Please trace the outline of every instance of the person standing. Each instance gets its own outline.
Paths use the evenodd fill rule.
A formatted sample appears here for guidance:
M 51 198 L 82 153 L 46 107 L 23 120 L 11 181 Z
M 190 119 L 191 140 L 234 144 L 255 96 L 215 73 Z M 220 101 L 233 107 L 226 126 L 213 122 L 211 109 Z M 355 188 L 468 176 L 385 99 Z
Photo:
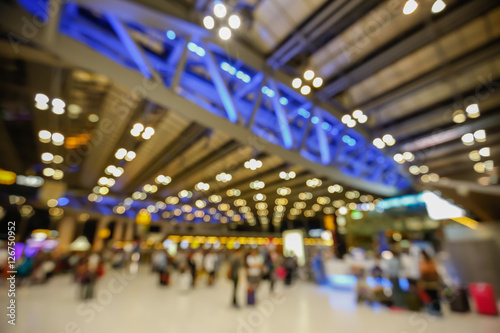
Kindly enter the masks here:
M 441 309 L 439 297 L 440 277 L 438 272 L 436 263 L 429 255 L 426 251 L 422 251 L 423 258 L 420 263 L 420 270 L 421 276 L 420 285 L 427 295 L 430 301 L 428 307 L 429 313 L 435 315 L 441 315 Z
M 236 251 L 230 261 L 229 273 L 228 276 L 231 281 L 232 281 L 233 285 L 233 289 L 232 306 L 236 308 L 238 308 L 239 307 L 237 301 L 237 291 L 239 280 L 239 272 L 242 266 L 242 253 L 240 250 L 236 250 Z
M 260 282 L 261 276 L 262 276 L 263 260 L 257 249 L 252 249 L 250 253 L 246 259 L 246 263 L 248 267 L 247 270 L 247 277 L 249 286 L 247 292 L 247 305 L 255 305 L 255 292 Z
M 211 249 L 205 256 L 203 262 L 205 271 L 208 273 L 208 284 L 209 286 L 213 285 L 213 283 L 215 279 L 216 270 L 218 258 L 217 253 L 216 255 L 215 250 Z
M 396 308 L 402 308 L 406 307 L 405 294 L 400 285 L 399 280 L 401 268 L 401 263 L 399 257 L 399 253 L 393 252 L 393 258 L 388 259 L 387 266 L 387 272 L 390 281 L 392 285 L 392 296 L 393 306 Z

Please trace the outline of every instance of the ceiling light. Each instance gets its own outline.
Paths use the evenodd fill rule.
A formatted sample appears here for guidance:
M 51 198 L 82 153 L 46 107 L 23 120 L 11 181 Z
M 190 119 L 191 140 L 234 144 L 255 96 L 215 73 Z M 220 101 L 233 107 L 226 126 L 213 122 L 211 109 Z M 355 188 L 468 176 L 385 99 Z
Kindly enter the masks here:
M 49 107 L 49 105 L 45 103 L 35 103 L 35 107 L 41 110 L 47 110 Z
M 244 167 L 248 169 L 255 170 L 263 166 L 262 162 L 260 160 L 252 159 L 248 161 L 247 160 L 244 164 Z
M 215 177 L 217 181 L 226 183 L 232 180 L 232 175 L 231 175 L 227 173 L 224 172 L 217 174 L 216 177 Z
M 385 143 L 379 138 L 377 138 L 373 140 L 373 145 L 379 149 L 383 149 L 385 147 Z
M 474 170 L 478 173 L 484 173 L 485 171 L 485 166 L 483 162 L 479 162 L 474 165 Z
M 488 147 L 484 147 L 479 150 L 479 155 L 483 156 L 484 157 L 489 157 L 490 155 L 490 148 Z
M 414 155 L 410 152 L 405 152 L 404 151 L 403 156 L 405 160 L 410 162 L 414 160 Z
M 214 12 L 215 16 L 220 17 L 218 18 L 222 18 L 227 15 L 227 10 L 224 4 L 220 3 L 217 3 L 214 7 Z
M 399 154 L 395 154 L 393 158 L 396 162 L 402 164 L 400 163 L 404 163 L 404 158 L 402 154 L 398 153 Z
M 241 23 L 241 21 L 238 15 L 234 14 L 230 16 L 228 22 L 230 27 L 234 29 L 238 29 L 240 27 Z
M 429 175 L 425 174 L 421 176 L 421 181 L 425 183 L 427 183 L 431 180 L 430 179 Z
M 352 112 L 353 117 L 357 119 L 363 115 L 363 112 L 360 110 L 355 110 L 354 112 L 353 110 L 353 114 Z
M 112 173 L 113 176 L 115 177 L 119 177 L 123 174 L 124 170 L 123 168 L 119 167 L 117 167 Z
M 47 163 L 52 161 L 54 156 L 52 156 L 54 155 L 48 152 L 46 152 L 41 155 L 41 157 L 42 161 Z
M 316 88 L 317 88 L 321 87 L 323 83 L 323 79 L 321 77 L 318 77 L 314 78 L 313 82 L 313 86 Z
M 488 171 L 493 171 L 494 167 L 494 162 L 493 160 L 489 160 L 484 162 L 484 166 L 487 172 Z
M 131 161 L 136 157 L 136 153 L 133 151 L 128 151 L 125 157 L 126 162 L 127 161 Z
M 351 120 L 351 116 L 348 114 L 344 115 L 341 119 L 341 121 L 345 124 L 346 124 Z
M 292 87 L 296 89 L 298 89 L 302 84 L 302 80 L 299 78 L 295 78 L 292 82 Z
M 39 133 L 39 138 L 41 142 L 46 143 L 50 142 L 51 138 L 51 133 L 49 131 L 45 130 L 41 130 Z
M 436 0 L 431 9 L 432 13 L 438 13 L 442 11 L 446 6 L 446 5 L 443 0 Z
M 231 30 L 227 27 L 223 27 L 219 29 L 219 37 L 224 40 L 228 40 L 231 36 Z
M 74 104 L 70 104 L 68 107 L 68 111 L 70 115 L 75 116 L 72 118 L 77 118 L 78 115 L 82 112 L 82 108 L 79 106 Z
M 419 169 L 421 174 L 424 174 L 428 172 L 429 171 L 429 167 L 425 165 L 421 165 Z
M 420 168 L 418 166 L 414 165 L 409 168 L 409 172 L 413 174 L 414 175 L 418 175 L 420 172 Z
M 464 144 L 468 146 L 472 145 L 474 142 L 474 135 L 471 133 L 467 133 L 463 135 L 461 139 Z
M 408 15 L 412 13 L 417 9 L 418 5 L 418 3 L 414 0 L 408 0 L 405 4 L 405 5 L 403 9 L 403 13 L 406 15 Z
M 482 129 L 474 132 L 474 138 L 475 138 L 477 142 L 482 142 L 486 141 L 486 134 L 484 129 Z
M 59 146 L 63 144 L 64 142 L 64 136 L 60 133 L 53 133 L 52 136 L 52 143 L 57 146 Z
M 105 172 L 106 174 L 111 175 L 116 169 L 117 168 L 113 165 L 110 165 L 106 167 Z
M 358 118 L 358 122 L 363 124 L 364 123 L 368 120 L 368 117 L 367 116 L 363 114 L 364 115 L 362 115 Z
M 477 104 L 470 104 L 466 109 L 466 111 L 469 117 L 471 118 L 475 118 L 479 117 L 480 113 L 480 112 L 479 108 Z
M 127 155 L 127 150 L 123 148 L 119 148 L 115 154 L 115 156 L 116 158 L 121 160 L 122 159 Z
M 469 158 L 473 161 L 477 162 L 481 160 L 481 156 L 478 151 L 479 150 L 474 150 L 469 153 Z
M 388 134 L 385 134 L 382 138 L 382 139 L 386 144 L 391 145 L 389 144 L 395 141 L 392 135 Z
M 55 164 L 59 164 L 63 162 L 64 160 L 64 158 L 62 156 L 58 155 L 54 155 L 53 161 Z
M 304 85 L 300 90 L 300 92 L 304 95 L 308 95 L 311 91 L 311 90 L 310 86 L 306 85 Z
M 351 128 L 355 127 L 356 123 L 357 122 L 353 119 L 351 119 L 347 122 L 347 126 L 350 128 Z
M 95 114 L 91 114 L 88 116 L 88 120 L 91 122 L 95 123 L 99 121 L 99 116 Z
M 47 104 L 49 102 L 49 98 L 44 94 L 39 93 L 35 95 L 35 101 L 38 103 L 43 104 Z
M 44 168 L 43 171 L 43 175 L 47 177 L 51 177 L 53 176 L 55 171 L 53 170 L 55 169 L 49 168 Z
M 54 108 L 61 109 L 65 107 L 65 102 L 58 98 L 54 98 L 52 101 L 52 105 Z
M 315 75 L 314 71 L 310 70 L 308 70 L 304 72 L 304 79 L 308 80 L 309 81 L 313 79 Z
M 203 25 L 204 23 L 205 28 L 210 30 L 214 28 L 215 24 L 213 17 L 209 16 L 205 16 L 203 20 Z
M 453 121 L 456 123 L 461 123 L 465 122 L 466 118 L 465 114 L 464 114 L 463 110 L 456 110 L 453 114 Z

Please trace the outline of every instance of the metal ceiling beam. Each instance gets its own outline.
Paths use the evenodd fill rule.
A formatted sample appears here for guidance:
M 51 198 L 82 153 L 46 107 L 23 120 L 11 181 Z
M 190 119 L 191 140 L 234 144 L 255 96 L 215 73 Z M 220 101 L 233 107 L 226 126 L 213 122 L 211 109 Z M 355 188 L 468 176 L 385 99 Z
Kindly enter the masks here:
M 474 66 L 487 60 L 490 60 L 495 57 L 500 53 L 500 37 L 478 47 L 472 51 L 462 55 L 443 66 L 440 66 L 422 74 L 416 78 L 397 86 L 392 89 L 379 94 L 355 106 L 354 109 L 361 109 L 366 113 L 375 112 L 382 108 L 386 105 L 408 96 L 432 84 L 443 80 L 446 76 L 469 69 Z
M 399 146 L 401 151 L 407 151 L 414 152 L 427 149 L 461 138 L 464 134 L 481 129 L 486 129 L 500 123 L 500 113 L 496 113 L 489 116 L 483 116 L 474 121 L 469 122 L 468 124 L 458 125 L 440 132 L 435 133 L 412 139 L 406 142 L 401 142 Z
M 361 63 L 347 72 L 335 78 L 318 93 L 318 96 L 323 99 L 327 99 L 332 97 L 345 90 L 353 85 L 362 81 L 390 65 L 436 40 L 461 27 L 467 23 L 484 14 L 493 8 L 497 7 L 500 3 L 496 1 L 484 0 L 475 0 L 467 3 L 446 15 L 431 25 L 427 25 L 424 29 L 418 31 L 389 48 L 384 48 L 368 60 L 364 58 Z
M 373 183 L 360 178 L 348 176 L 333 166 L 327 166 L 321 165 L 310 159 L 304 157 L 296 151 L 289 150 L 258 137 L 251 131 L 239 125 L 232 123 L 216 114 L 209 112 L 203 107 L 198 104 L 155 82 L 151 82 L 135 71 L 125 68 L 121 65 L 71 38 L 61 35 L 56 42 L 48 47 L 40 36 L 36 35 L 30 41 L 52 53 L 78 66 L 106 75 L 134 93 L 139 94 L 157 104 L 171 109 L 194 121 L 222 131 L 243 143 L 248 143 L 252 144 L 262 151 L 279 156 L 286 161 L 299 164 L 319 175 L 341 182 L 346 185 L 364 190 L 389 196 L 397 194 L 398 190 L 395 186 Z M 22 15 L 20 11 L 17 15 L 11 15 L 0 22 L 9 31 L 22 35 L 22 27 L 18 18 Z M 163 18 L 163 16 L 147 11 L 147 23 L 154 22 L 156 18 Z M 251 60 L 252 52 L 248 54 L 241 54 L 243 58 Z M 134 19 L 141 18 L 140 10 L 132 15 Z M 177 28 L 182 28 L 189 24 L 182 21 Z M 117 11 L 122 13 L 124 8 L 118 6 Z M 253 62 L 262 62 L 262 58 L 256 58 Z M 273 77 L 279 81 L 279 75 L 274 73 Z M 10 13 L 14 10 L 9 8 L 4 11 Z M 128 22 L 125 18 L 121 17 L 121 21 Z M 106 4 L 117 1 L 109 0 Z M 398 170 L 393 167 L 395 175 Z M 207 103 L 202 106 L 211 107 Z M 0 6 L 4 10 L 4 4 Z M 119 18 L 121 16 L 113 12 Z
M 163 149 L 157 156 L 154 161 L 145 171 L 141 173 L 135 178 L 128 182 L 124 188 L 124 192 L 128 193 L 132 191 L 144 182 L 151 178 L 162 169 L 166 167 L 170 163 L 188 149 L 193 143 L 210 134 L 211 131 L 195 123 L 192 123 L 183 131 L 179 135 L 179 136 Z

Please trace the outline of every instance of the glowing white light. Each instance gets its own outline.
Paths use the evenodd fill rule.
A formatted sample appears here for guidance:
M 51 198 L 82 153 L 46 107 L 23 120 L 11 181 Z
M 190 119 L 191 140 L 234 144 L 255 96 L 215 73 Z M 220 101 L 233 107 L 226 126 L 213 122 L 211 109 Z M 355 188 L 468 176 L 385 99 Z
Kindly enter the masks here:
M 51 132 L 50 132 L 46 130 L 41 130 L 39 133 L 39 138 L 41 142 L 46 143 L 50 142 L 51 136 Z
M 313 79 L 315 75 L 314 71 L 310 70 L 308 70 L 304 72 L 304 79 L 308 80 L 309 81 Z
M 351 116 L 348 114 L 344 115 L 341 119 L 341 121 L 345 124 L 346 124 L 351 120 Z
M 354 118 L 359 119 L 359 116 L 360 118 L 363 114 L 364 113 L 360 110 L 354 110 L 352 114 Z
M 368 119 L 369 118 L 365 115 L 361 115 L 358 119 L 358 122 L 361 123 L 365 123 Z
M 310 86 L 306 85 L 302 86 L 302 87 L 300 91 L 303 95 L 308 95 L 311 91 L 311 90 Z
M 434 220 L 439 220 L 455 218 L 465 216 L 465 211 L 458 207 L 445 200 L 434 193 L 429 191 L 424 191 L 423 195 L 423 199 L 426 206 L 427 212 L 430 218 Z
M 49 98 L 44 94 L 39 93 L 35 95 L 35 101 L 40 104 L 47 104 L 49 102 Z
M 60 133 L 53 133 L 52 136 L 52 143 L 55 145 L 62 145 L 64 142 L 64 136 Z
M 65 102 L 58 98 L 54 98 L 52 101 L 52 105 L 54 108 L 58 108 L 58 109 L 66 107 L 65 106 Z
M 126 162 L 127 161 L 131 161 L 136 157 L 136 153 L 133 151 L 128 151 L 125 157 Z
M 350 128 L 351 128 L 355 127 L 356 123 L 357 122 L 353 119 L 351 119 L 347 122 L 347 126 Z
M 373 140 L 373 145 L 379 149 L 383 149 L 385 146 L 385 144 L 382 139 L 378 138 L 377 138 Z
M 438 13 L 442 11 L 446 6 L 445 2 L 442 0 L 436 0 L 431 9 L 432 13 Z
M 223 3 L 219 3 L 214 6 L 214 12 L 215 16 L 220 17 L 218 18 L 222 18 L 227 15 L 227 10 Z
M 121 160 L 122 159 L 127 155 L 127 150 L 123 148 L 119 148 L 115 154 L 115 156 L 116 158 Z
M 313 82 L 313 86 L 316 88 L 317 88 L 321 87 L 323 83 L 323 79 L 321 77 L 318 77 L 314 78 Z
M 395 154 L 394 157 L 393 157 L 396 162 L 402 164 L 400 163 L 404 163 L 404 158 L 402 154 L 398 153 L 399 154 Z
M 231 35 L 231 30 L 227 27 L 223 27 L 219 29 L 219 37 L 224 40 L 226 40 L 230 39 Z
M 52 161 L 54 157 L 53 154 L 49 153 L 50 152 L 46 152 L 41 155 L 41 158 L 44 163 L 45 162 L 50 162 Z
M 484 147 L 479 150 L 479 154 L 484 157 L 489 157 L 490 155 L 490 148 L 488 147 Z
M 418 5 L 418 3 L 414 0 L 408 0 L 405 5 L 403 11 L 404 14 L 407 15 L 411 14 L 412 13 L 417 9 Z
M 203 25 L 204 23 L 205 28 L 210 30 L 214 28 L 215 24 L 213 17 L 209 16 L 205 16 L 203 20 Z
M 462 138 L 461 137 L 463 143 L 468 146 L 473 144 L 474 142 L 474 135 L 471 133 L 467 133 L 463 135 Z
M 240 27 L 241 23 L 241 21 L 238 15 L 234 14 L 230 16 L 228 22 L 230 27 L 234 29 L 238 29 Z
M 299 78 L 295 78 L 292 82 L 292 87 L 296 89 L 298 89 L 302 84 L 302 80 Z
M 473 104 L 469 105 L 466 109 L 466 112 L 469 114 L 474 114 L 479 113 L 479 109 L 478 104 Z
M 486 141 L 486 133 L 484 129 L 482 129 L 474 132 L 474 137 L 477 142 L 482 142 Z

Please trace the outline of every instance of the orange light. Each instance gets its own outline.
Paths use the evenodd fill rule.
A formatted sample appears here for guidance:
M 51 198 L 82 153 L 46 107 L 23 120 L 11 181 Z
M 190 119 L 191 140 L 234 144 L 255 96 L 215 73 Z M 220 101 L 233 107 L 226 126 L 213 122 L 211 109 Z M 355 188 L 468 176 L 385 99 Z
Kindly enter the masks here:
M 324 218 L 324 225 L 326 230 L 330 230 L 331 231 L 335 230 L 334 216 L 332 215 L 325 215 Z
M 64 144 L 67 149 L 75 149 L 79 147 L 80 146 L 86 145 L 90 138 L 89 134 L 83 133 L 85 134 L 77 134 L 76 136 L 70 137 L 65 138 L 65 144 Z
M 16 179 L 16 173 L 9 171 L 1 169 L 0 170 L 0 184 L 7 185 L 11 185 L 15 183 Z

